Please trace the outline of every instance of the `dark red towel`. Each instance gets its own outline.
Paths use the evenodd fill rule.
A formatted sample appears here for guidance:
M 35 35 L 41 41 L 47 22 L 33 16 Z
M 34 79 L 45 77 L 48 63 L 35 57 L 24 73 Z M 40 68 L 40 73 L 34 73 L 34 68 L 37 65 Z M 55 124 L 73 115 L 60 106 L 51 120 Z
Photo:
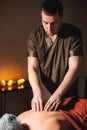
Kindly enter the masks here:
M 65 117 L 69 120 L 76 130 L 87 130 L 87 99 L 85 98 L 70 97 L 68 98 L 66 98 L 64 99 L 62 104 L 59 110 L 60 111 L 62 112 Z

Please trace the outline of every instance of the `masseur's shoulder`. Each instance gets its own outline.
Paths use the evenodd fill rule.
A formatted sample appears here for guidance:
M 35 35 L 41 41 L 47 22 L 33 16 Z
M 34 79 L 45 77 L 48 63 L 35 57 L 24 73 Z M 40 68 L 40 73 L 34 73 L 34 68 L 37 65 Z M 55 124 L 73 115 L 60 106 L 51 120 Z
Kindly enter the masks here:
M 64 23 L 63 22 L 62 27 L 60 31 L 60 35 L 64 36 L 65 37 L 69 37 L 70 36 L 75 37 L 73 36 L 80 37 L 81 36 L 81 32 L 80 28 L 79 28 L 76 26 L 72 24 L 68 23 Z

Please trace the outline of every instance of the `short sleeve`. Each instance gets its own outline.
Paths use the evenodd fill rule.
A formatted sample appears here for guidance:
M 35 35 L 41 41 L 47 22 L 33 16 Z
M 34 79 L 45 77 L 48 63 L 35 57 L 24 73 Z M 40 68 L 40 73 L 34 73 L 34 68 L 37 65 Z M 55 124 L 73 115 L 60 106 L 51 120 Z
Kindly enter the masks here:
M 71 38 L 71 43 L 70 47 L 69 56 L 83 56 L 83 49 L 82 42 L 83 44 L 82 40 L 82 36 L 81 31 L 77 31 L 75 35 Z
M 36 43 L 35 32 L 33 31 L 29 34 L 28 38 L 27 47 L 27 55 L 28 57 L 32 56 L 33 57 L 37 57 L 38 56 L 37 52 Z

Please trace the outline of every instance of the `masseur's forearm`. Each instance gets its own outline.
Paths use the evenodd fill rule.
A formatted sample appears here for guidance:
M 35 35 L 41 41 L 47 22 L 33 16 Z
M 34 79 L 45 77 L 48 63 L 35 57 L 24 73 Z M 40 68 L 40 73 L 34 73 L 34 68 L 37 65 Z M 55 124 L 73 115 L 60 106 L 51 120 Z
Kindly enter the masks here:
M 39 70 L 33 67 L 32 66 L 29 70 L 28 75 L 29 81 L 33 91 L 33 94 L 36 95 L 40 93 L 40 81 Z
M 33 98 L 31 104 L 32 106 L 32 110 L 37 111 L 43 110 L 44 101 L 43 100 L 43 96 L 41 90 L 40 80 L 39 65 L 38 58 L 36 57 L 28 57 L 28 75 L 29 81 L 33 91 Z
M 63 80 L 59 86 L 58 87 L 58 88 L 55 93 L 58 93 L 58 96 L 59 94 L 61 98 L 68 90 L 77 77 L 78 75 L 78 74 L 77 70 L 75 70 L 71 69 L 73 70 L 68 70 L 68 71 L 65 76 Z
M 30 84 L 32 88 L 33 92 L 34 95 L 39 94 L 40 90 L 40 81 L 39 68 L 39 63 L 37 58 L 35 57 L 28 57 L 28 76 Z
M 62 97 L 68 90 L 72 84 L 78 76 L 81 63 L 81 61 L 80 57 L 75 57 L 73 58 L 74 57 L 70 58 L 69 63 L 69 69 L 66 74 L 63 80 L 60 85 L 59 85 L 57 90 L 54 92 L 60 95 Z

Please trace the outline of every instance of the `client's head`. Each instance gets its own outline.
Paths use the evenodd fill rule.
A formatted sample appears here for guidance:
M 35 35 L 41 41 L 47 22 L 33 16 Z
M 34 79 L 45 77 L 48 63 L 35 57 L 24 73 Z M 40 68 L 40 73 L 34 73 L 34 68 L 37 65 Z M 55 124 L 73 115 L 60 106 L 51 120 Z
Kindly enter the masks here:
M 3 115 L 0 119 L 0 130 L 22 130 L 22 126 L 20 122 L 17 118 L 17 117 L 11 114 L 7 114 L 7 113 Z

